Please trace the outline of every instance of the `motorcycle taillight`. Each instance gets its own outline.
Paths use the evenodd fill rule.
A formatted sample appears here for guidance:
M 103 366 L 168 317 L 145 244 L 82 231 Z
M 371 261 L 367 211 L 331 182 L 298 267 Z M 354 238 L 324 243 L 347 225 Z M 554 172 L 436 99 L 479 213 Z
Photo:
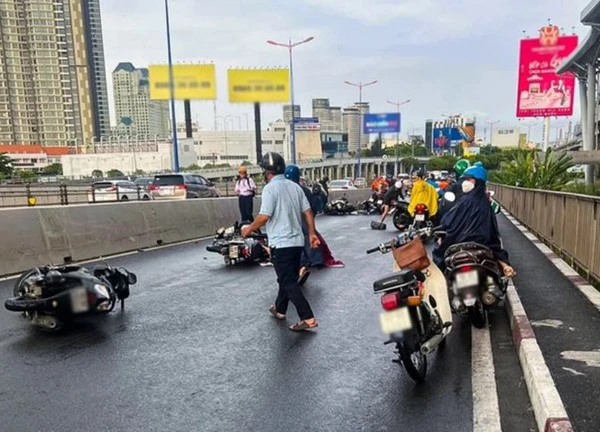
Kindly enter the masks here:
M 415 208 L 415 212 L 419 214 L 421 214 L 426 213 L 427 209 L 427 206 L 423 204 L 418 204 Z
M 381 303 L 384 310 L 389 311 L 396 309 L 401 305 L 401 299 L 400 292 L 393 292 L 383 295 L 381 298 Z

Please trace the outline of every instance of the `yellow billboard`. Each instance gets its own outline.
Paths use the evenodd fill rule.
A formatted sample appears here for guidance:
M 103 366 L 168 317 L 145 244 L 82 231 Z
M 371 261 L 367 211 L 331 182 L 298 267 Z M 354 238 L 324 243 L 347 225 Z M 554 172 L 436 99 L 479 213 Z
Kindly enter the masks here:
M 234 103 L 277 102 L 288 102 L 290 99 L 289 69 L 260 69 L 256 70 L 244 69 L 228 69 L 228 82 L 229 102 Z
M 216 77 L 214 65 L 179 65 L 173 65 L 173 70 L 175 86 L 175 100 L 212 100 L 216 99 Z M 149 65 L 150 97 L 153 100 L 170 100 L 170 90 L 169 67 L 166 65 Z

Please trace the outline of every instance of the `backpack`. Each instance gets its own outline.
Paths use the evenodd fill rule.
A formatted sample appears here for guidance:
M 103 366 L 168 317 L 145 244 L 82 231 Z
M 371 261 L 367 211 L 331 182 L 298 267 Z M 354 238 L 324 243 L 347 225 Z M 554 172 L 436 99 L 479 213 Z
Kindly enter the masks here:
M 322 188 L 320 184 L 318 183 L 314 183 L 312 187 L 312 194 L 315 195 L 320 195 L 322 191 Z

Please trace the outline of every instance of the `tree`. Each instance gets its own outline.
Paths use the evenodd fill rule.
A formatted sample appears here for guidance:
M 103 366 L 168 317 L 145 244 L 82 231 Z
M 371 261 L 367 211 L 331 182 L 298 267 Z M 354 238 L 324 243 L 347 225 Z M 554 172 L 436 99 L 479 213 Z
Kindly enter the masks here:
M 568 171 L 573 165 L 571 158 L 565 154 L 555 156 L 551 148 L 545 154 L 528 151 L 521 151 L 517 153 L 512 162 L 504 162 L 500 171 L 494 173 L 493 180 L 508 185 L 548 190 L 560 190 L 564 187 L 571 177 Z
M 104 173 L 100 170 L 97 169 L 92 171 L 92 177 L 98 179 L 103 177 L 104 175 Z
M 448 155 L 444 155 L 444 156 L 432 158 L 427 162 L 427 166 L 430 171 L 437 170 L 448 170 L 448 171 L 452 170 L 457 160 L 455 156 Z
M 145 171 L 141 169 L 137 169 L 134 174 L 137 176 L 141 176 L 145 175 Z
M 378 138 L 372 143 L 371 150 L 371 156 L 374 157 L 381 157 L 383 154 L 382 146 L 382 142 L 380 138 Z
M 13 169 L 12 160 L 4 153 L 0 153 L 0 174 L 5 175 L 3 176 L 8 176 L 12 175 L 13 171 Z
M 202 168 L 198 165 L 196 164 L 192 164 L 188 166 L 183 168 L 184 171 L 197 171 L 201 169 Z
M 107 175 L 109 178 L 113 178 L 122 177 L 125 175 L 120 170 L 114 169 L 112 169 L 107 172 Z
M 241 166 L 252 166 L 253 164 L 249 161 L 246 160 L 242 162 Z
M 42 173 L 48 175 L 59 176 L 63 174 L 63 169 L 62 164 L 58 163 L 54 163 L 42 169 Z
M 37 175 L 38 174 L 33 171 L 29 170 L 22 170 L 18 171 L 18 177 L 24 181 L 28 182 L 32 182 L 36 180 L 37 179 Z
M 406 171 L 407 169 L 408 173 L 411 173 L 420 167 L 420 163 L 417 159 L 410 157 L 405 157 L 407 158 L 403 158 L 402 163 Z

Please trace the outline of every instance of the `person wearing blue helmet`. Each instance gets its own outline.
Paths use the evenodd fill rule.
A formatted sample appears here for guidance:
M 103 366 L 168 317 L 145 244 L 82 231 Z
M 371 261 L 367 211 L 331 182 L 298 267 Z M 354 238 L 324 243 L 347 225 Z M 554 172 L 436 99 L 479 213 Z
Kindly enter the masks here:
M 503 249 L 495 213 L 490 204 L 486 190 L 486 186 L 488 175 L 487 170 L 482 166 L 475 165 L 464 171 L 461 180 L 462 195 L 453 209 L 444 215 L 441 221 L 441 230 L 448 233 L 438 246 L 434 249 L 433 254 L 434 261 L 441 269 L 445 269 L 444 256 L 449 247 L 455 244 L 470 242 L 475 242 L 489 247 L 493 252 L 507 276 L 514 276 L 514 270 L 510 266 L 508 252 Z

